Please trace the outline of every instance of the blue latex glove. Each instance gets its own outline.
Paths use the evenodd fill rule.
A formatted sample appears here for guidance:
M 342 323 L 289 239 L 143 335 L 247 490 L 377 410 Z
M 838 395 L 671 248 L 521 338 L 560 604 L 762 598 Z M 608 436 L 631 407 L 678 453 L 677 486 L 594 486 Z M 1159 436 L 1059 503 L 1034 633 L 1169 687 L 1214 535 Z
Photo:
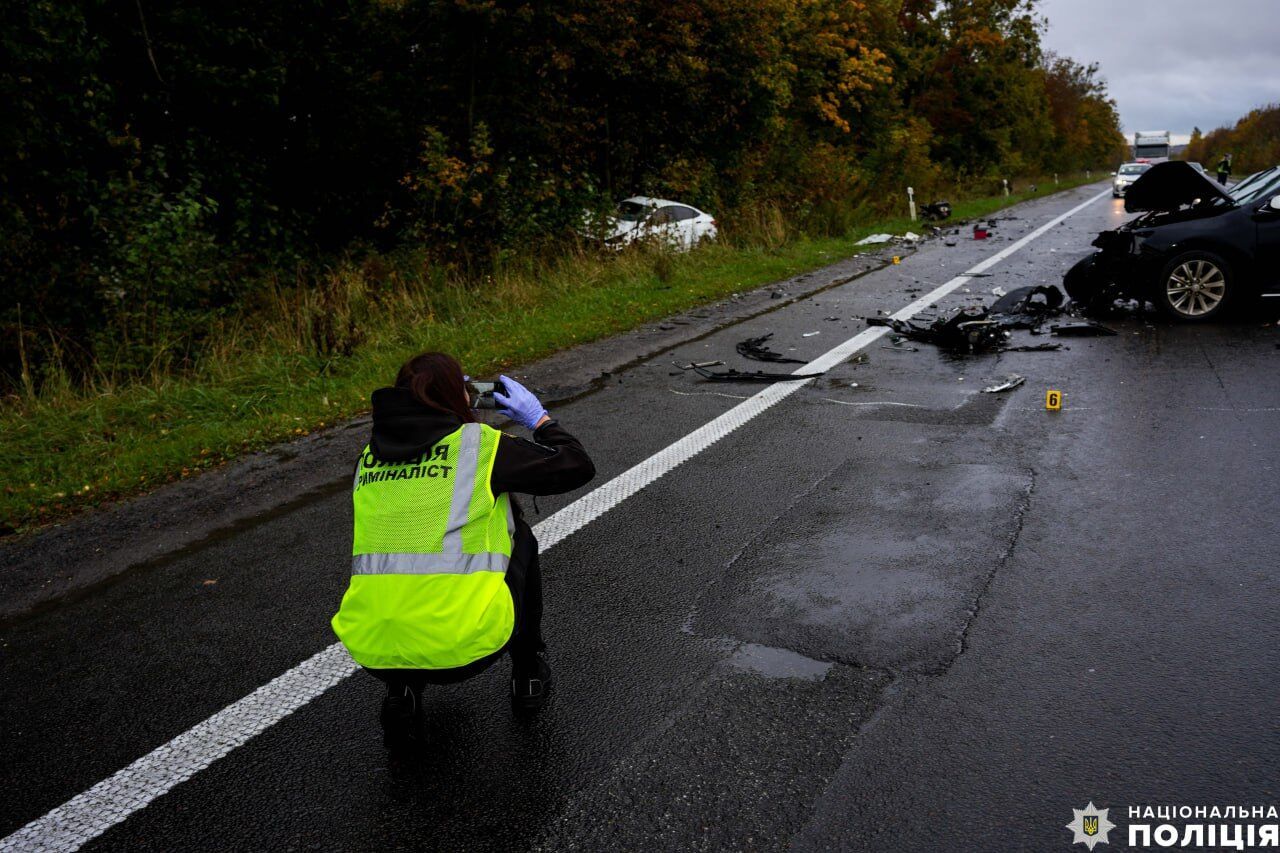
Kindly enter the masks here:
M 499 378 L 507 394 L 495 389 L 494 398 L 499 413 L 532 430 L 542 418 L 548 414 L 536 396 L 517 381 L 502 374 Z

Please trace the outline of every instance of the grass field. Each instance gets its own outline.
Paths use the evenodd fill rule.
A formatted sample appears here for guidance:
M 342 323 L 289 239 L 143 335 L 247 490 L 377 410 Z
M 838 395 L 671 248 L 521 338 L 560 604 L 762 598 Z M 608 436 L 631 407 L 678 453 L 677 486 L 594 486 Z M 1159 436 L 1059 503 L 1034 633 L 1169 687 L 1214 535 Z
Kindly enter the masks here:
M 920 226 L 905 219 L 875 222 L 839 238 L 782 238 L 737 245 L 729 240 L 685 255 L 638 251 L 611 257 L 587 252 L 552 263 L 513 265 L 467 286 L 427 279 L 397 280 L 391 288 L 359 269 L 335 269 L 324 293 L 283 293 L 251 330 L 232 323 L 215 331 L 217 344 L 193 373 L 116 386 L 105 383 L 88 389 L 55 388 L 0 409 L 0 452 L 10 461 L 0 504 L 3 533 L 29 530 L 84 509 L 147 490 L 267 446 L 332 425 L 367 410 L 369 391 L 390 382 L 402 361 L 419 350 L 451 351 L 472 375 L 490 375 L 574 345 L 612 335 L 696 305 L 817 268 L 857 253 L 856 239 L 874 232 L 901 233 Z M 1033 196 L 1027 193 L 956 202 L 953 219 L 974 219 Z M 1083 176 L 1061 184 L 1061 190 L 1085 183 Z

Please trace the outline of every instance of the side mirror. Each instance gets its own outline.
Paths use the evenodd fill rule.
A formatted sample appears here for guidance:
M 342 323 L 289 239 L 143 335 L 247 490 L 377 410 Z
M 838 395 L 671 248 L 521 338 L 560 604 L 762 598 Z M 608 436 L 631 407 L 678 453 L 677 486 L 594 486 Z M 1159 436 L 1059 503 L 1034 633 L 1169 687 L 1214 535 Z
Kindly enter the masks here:
M 1269 204 L 1269 208 L 1274 211 L 1280 211 L 1280 195 L 1276 195 L 1270 200 Z

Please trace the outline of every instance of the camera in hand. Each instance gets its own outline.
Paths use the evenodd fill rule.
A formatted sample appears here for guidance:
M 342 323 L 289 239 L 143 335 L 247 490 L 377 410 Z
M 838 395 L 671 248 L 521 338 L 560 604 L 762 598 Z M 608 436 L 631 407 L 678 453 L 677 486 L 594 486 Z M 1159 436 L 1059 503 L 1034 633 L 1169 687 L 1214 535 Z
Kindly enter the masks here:
M 494 397 L 495 390 L 506 395 L 506 390 L 500 381 L 474 381 L 469 383 L 467 388 L 470 398 L 472 408 L 481 409 L 493 409 L 497 407 Z

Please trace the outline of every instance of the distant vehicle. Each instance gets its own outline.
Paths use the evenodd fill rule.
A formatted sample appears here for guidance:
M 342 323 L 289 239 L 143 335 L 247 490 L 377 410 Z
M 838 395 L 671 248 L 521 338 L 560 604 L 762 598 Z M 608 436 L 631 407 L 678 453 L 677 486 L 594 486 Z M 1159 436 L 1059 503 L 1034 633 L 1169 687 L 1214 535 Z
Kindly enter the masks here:
M 1129 186 L 1134 182 L 1144 173 L 1151 168 L 1152 164 L 1144 162 L 1129 162 L 1121 165 L 1116 172 L 1112 173 L 1114 177 L 1113 184 L 1113 198 L 1119 198 L 1124 196 Z
M 1101 232 L 1092 244 L 1101 250 L 1081 260 L 1065 276 L 1064 285 L 1071 298 L 1087 307 L 1105 307 L 1120 298 L 1147 299 L 1170 317 L 1184 321 L 1206 321 L 1219 316 L 1228 306 L 1249 296 L 1280 297 L 1280 165 L 1256 174 L 1230 188 L 1222 187 L 1183 160 L 1153 165 L 1127 192 L 1125 210 L 1143 214 L 1116 229 Z
M 1141 131 L 1134 134 L 1134 159 L 1166 160 L 1170 157 L 1171 143 L 1171 135 L 1169 131 Z
M 673 201 L 640 196 L 635 196 L 621 201 L 615 212 L 605 220 L 597 231 L 606 247 L 620 248 L 635 242 L 650 239 L 659 241 L 681 251 L 687 251 L 703 241 L 717 236 L 717 223 L 711 215 L 688 205 Z

